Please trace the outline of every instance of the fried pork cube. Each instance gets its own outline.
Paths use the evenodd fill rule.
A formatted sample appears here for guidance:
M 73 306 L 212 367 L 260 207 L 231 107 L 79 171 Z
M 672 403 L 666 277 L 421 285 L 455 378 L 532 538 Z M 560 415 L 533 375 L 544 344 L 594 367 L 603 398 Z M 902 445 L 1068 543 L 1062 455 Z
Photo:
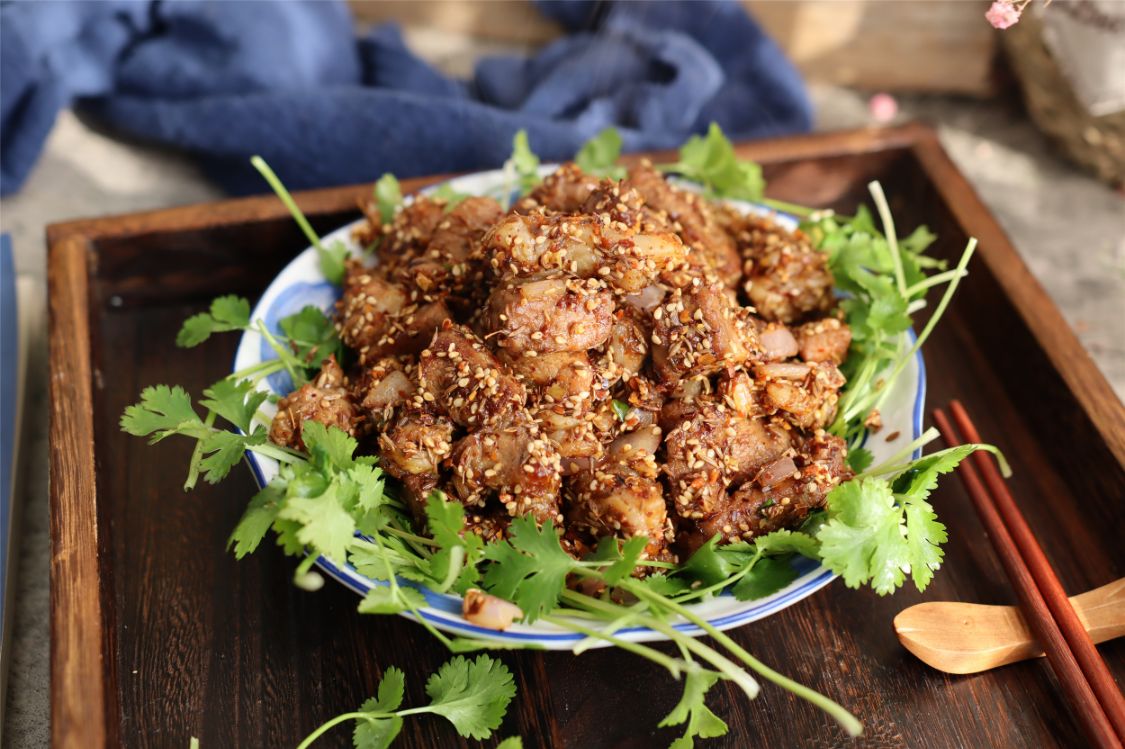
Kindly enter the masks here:
M 651 320 L 646 315 L 635 308 L 625 307 L 616 311 L 608 336 L 598 360 L 600 370 L 609 385 L 635 377 L 643 368 L 649 352 L 649 339 L 651 335 Z
M 813 429 L 827 426 L 835 416 L 839 398 L 838 392 L 846 380 L 833 363 L 811 363 L 779 362 L 760 365 L 755 368 L 755 377 L 759 388 L 765 395 L 763 402 L 766 407 L 781 412 L 791 423 L 803 429 Z
M 765 466 L 753 480 L 745 482 L 733 492 L 716 512 L 685 528 L 679 540 L 690 553 L 718 533 L 723 543 L 753 538 L 779 529 L 797 527 L 813 510 L 823 508 L 827 494 L 839 483 L 851 477 L 852 473 L 846 463 L 846 445 L 841 438 L 819 432 L 801 445 L 795 455 L 785 455 Z
M 744 259 L 744 290 L 760 316 L 769 321 L 792 323 L 828 312 L 835 306 L 832 275 L 828 269 L 826 256 L 813 248 L 806 235 L 799 231 L 789 232 L 770 219 L 748 215 L 737 234 Z
M 389 224 L 384 227 L 377 203 L 372 199 L 360 205 L 368 220 L 368 225 L 358 232 L 356 238 L 361 245 L 367 246 L 377 241 L 377 252 L 380 267 L 389 274 L 411 260 L 428 246 L 437 227 L 445 213 L 444 204 L 426 196 L 418 195 L 397 213 Z
M 386 336 L 391 327 L 391 318 L 399 313 L 407 304 L 407 294 L 401 287 L 389 281 L 373 269 L 367 268 L 357 260 L 353 259 L 347 262 L 342 295 L 336 306 L 338 322 L 337 327 L 344 344 L 358 353 L 362 364 L 367 358 L 379 358 L 385 354 Z
M 541 209 L 551 213 L 575 213 L 580 211 L 592 192 L 599 187 L 602 180 L 598 177 L 586 174 L 575 163 L 566 163 L 549 175 L 526 196 L 516 203 L 513 210 L 517 213 L 528 214 Z
M 746 418 L 724 404 L 700 398 L 667 433 L 664 441 L 666 474 L 675 511 L 682 518 L 700 518 L 715 512 L 721 504 L 728 485 L 741 483 L 754 475 L 765 465 L 780 457 L 790 446 L 790 433 L 782 425 L 759 418 Z
M 603 459 L 590 470 L 578 474 L 572 481 L 568 518 L 571 526 L 585 531 L 595 538 L 614 536 L 621 538 L 644 536 L 649 540 L 644 553 L 650 558 L 659 556 L 666 548 L 672 534 L 655 455 L 662 439 L 659 427 L 649 426 L 620 436 L 610 444 Z
M 544 435 L 555 447 L 559 454 L 562 476 L 569 476 L 588 469 L 605 453 L 602 437 L 594 422 L 584 416 L 576 416 L 550 406 L 538 408 L 534 416 Z
M 494 345 L 512 352 L 532 352 L 539 354 L 567 351 L 586 351 L 602 345 L 610 335 L 615 306 L 612 293 L 596 278 L 582 280 L 561 275 L 523 279 L 510 279 L 497 285 L 490 296 L 483 323 L 491 335 L 495 332 Z
M 733 239 L 714 214 L 711 204 L 698 194 L 673 186 L 646 161 L 633 169 L 622 183 L 623 189 L 634 188 L 649 207 L 665 213 L 677 233 L 691 250 L 689 260 L 693 265 L 713 272 L 726 286 L 735 287 L 741 279 L 742 260 Z
M 428 497 L 437 487 L 440 479 L 439 468 L 441 463 L 452 452 L 453 426 L 450 420 L 431 409 L 412 405 L 402 409 L 378 437 L 380 467 L 403 484 L 406 502 L 419 522 L 425 521 L 424 507 Z
M 842 364 L 846 357 L 851 343 L 852 335 L 849 327 L 837 318 L 830 317 L 807 323 L 796 328 L 795 333 L 801 358 L 808 362 L 825 362 L 837 365 Z
M 758 349 L 757 335 L 746 316 L 730 298 L 721 283 L 693 285 L 687 289 L 675 289 L 653 313 L 654 327 L 651 339 L 654 369 L 661 381 L 668 383 L 737 366 L 748 360 Z
M 540 523 L 550 520 L 561 522 L 559 514 L 559 491 L 561 486 L 560 457 L 553 444 L 542 435 L 537 425 L 524 413 L 507 421 L 483 427 L 459 440 L 455 446 L 450 460 L 452 471 L 451 487 L 455 496 L 467 506 L 482 506 L 495 495 L 513 518 L 531 513 Z
M 426 247 L 406 264 L 398 268 L 395 278 L 409 288 L 418 290 L 420 301 L 433 301 L 450 298 L 447 303 L 470 309 L 475 301 L 479 303 L 484 287 L 484 273 L 487 265 L 480 253 L 480 242 L 485 233 L 503 216 L 504 211 L 496 200 L 485 197 L 470 197 L 461 202 L 438 222 Z
M 394 409 L 407 402 L 417 389 L 400 360 L 389 357 L 378 360 L 362 369 L 358 377 L 354 377 L 350 384 L 350 390 L 354 401 L 367 417 L 366 425 L 375 429 L 382 429 L 392 417 Z
M 526 398 L 526 390 L 516 377 L 507 371 L 472 331 L 447 320 L 436 333 L 430 346 L 420 354 L 418 368 L 420 393 L 415 397 L 446 412 L 457 425 L 471 429 L 500 421 L 523 411 Z
M 333 355 L 324 361 L 315 380 L 306 384 L 278 401 L 276 414 L 270 426 L 269 439 L 276 444 L 300 450 L 306 449 L 301 434 L 304 421 L 316 421 L 328 427 L 336 427 L 353 436 L 358 432 L 362 419 L 349 394 L 345 375 Z
M 528 275 L 554 270 L 563 270 L 581 278 L 599 277 L 620 293 L 635 293 L 654 283 L 661 273 L 684 265 L 688 252 L 679 237 L 669 232 L 638 232 L 623 223 L 612 221 L 609 215 L 563 214 L 546 215 L 535 213 L 527 215 L 510 214 L 499 222 L 484 239 L 483 249 L 497 275 Z

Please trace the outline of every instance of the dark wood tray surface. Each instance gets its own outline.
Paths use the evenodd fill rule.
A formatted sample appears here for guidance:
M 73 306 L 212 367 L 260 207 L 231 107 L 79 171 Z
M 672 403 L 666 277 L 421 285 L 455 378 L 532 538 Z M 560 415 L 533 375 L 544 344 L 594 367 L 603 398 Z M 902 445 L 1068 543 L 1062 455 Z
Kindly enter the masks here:
M 319 593 L 303 593 L 289 583 L 294 563 L 268 544 L 242 563 L 225 551 L 226 539 L 254 488 L 249 471 L 238 470 L 222 485 L 181 492 L 188 446 L 169 441 L 154 448 L 117 430 L 120 413 L 150 383 L 179 383 L 196 392 L 228 371 L 237 339 L 227 335 L 189 352 L 172 345 L 179 323 L 217 294 L 235 292 L 255 297 L 305 242 L 276 199 L 251 198 L 142 214 L 65 223 L 48 228 L 51 327 L 52 737 L 58 747 L 142 746 L 183 747 L 193 735 L 206 747 L 291 746 L 324 720 L 361 704 L 388 665 L 399 665 L 409 674 L 407 705 L 423 701 L 422 681 L 449 656 L 422 628 L 401 618 L 358 616 L 355 595 L 330 581 Z M 1012 489 L 1071 594 L 1125 576 L 1125 418 L 1121 404 L 929 129 L 911 126 L 747 143 L 741 153 L 764 163 L 772 197 L 852 211 L 865 197 L 868 180 L 882 180 L 903 233 L 925 222 L 940 236 L 935 254 L 953 259 L 971 232 L 982 241 L 970 275 L 926 350 L 930 405 L 962 398 L 985 436 L 999 444 L 1013 463 Z M 846 589 L 841 581 L 776 615 L 735 631 L 734 638 L 767 663 L 843 703 L 864 721 L 867 733 L 854 745 L 924 747 L 1081 745 L 1083 741 L 1042 659 L 967 678 L 943 675 L 914 660 L 897 642 L 890 622 L 898 611 L 921 600 L 1015 603 L 960 483 L 949 478 L 934 499 L 950 531 L 946 564 L 924 596 L 907 589 L 889 598 Z M 619 651 L 501 654 L 516 676 L 520 692 L 499 735 L 521 734 L 527 747 L 646 747 L 666 745 L 678 734 L 655 726 L 678 698 L 678 686 L 656 667 Z M 828 717 L 770 685 L 754 703 L 721 684 L 712 706 L 732 727 L 729 736 L 702 744 L 715 747 L 852 745 Z M 298 199 L 321 230 L 349 221 L 366 186 L 307 192 Z M 440 719 L 424 717 L 408 721 L 397 746 L 478 746 L 455 735 Z M 1101 648 L 1117 678 L 1125 678 L 1125 641 Z M 349 745 L 348 730 L 338 730 L 323 745 Z

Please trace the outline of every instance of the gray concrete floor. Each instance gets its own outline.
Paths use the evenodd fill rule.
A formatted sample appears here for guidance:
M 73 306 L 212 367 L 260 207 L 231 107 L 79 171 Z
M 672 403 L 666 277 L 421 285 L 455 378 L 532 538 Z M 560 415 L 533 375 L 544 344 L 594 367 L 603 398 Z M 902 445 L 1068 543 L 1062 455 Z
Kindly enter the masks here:
M 1010 105 L 993 101 L 969 101 L 937 97 L 902 97 L 900 119 L 918 116 L 937 124 L 944 145 L 978 190 L 1118 392 L 1125 393 L 1125 202 L 1122 195 L 1091 179 L 1059 157 L 1053 147 Z M 59 220 L 140 210 L 214 199 L 221 196 L 186 158 L 151 148 L 123 144 L 89 130 L 71 114 L 64 114 L 51 135 L 43 157 L 21 193 L 0 202 L 0 228 L 12 234 L 19 270 L 45 280 L 44 225 Z M 41 361 L 33 373 L 28 412 L 33 415 L 28 446 L 29 479 L 24 493 L 17 608 L 3 745 L 15 747 L 46 746 L 48 739 L 48 564 L 45 366 Z M 820 130 L 869 124 L 865 96 L 841 89 L 813 87 Z

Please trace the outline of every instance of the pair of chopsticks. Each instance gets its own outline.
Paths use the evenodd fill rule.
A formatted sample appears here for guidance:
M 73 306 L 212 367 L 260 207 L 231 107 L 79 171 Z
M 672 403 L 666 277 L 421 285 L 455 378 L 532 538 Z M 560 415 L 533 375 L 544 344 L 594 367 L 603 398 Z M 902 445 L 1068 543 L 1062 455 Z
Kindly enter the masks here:
M 1125 699 L 1078 617 L 1047 558 L 1009 491 L 992 456 L 976 451 L 958 470 L 991 542 L 1020 599 L 1027 622 L 1042 646 L 1066 698 L 1095 747 L 1122 747 L 1125 740 Z M 946 444 L 951 447 L 963 442 L 980 443 L 981 438 L 963 406 L 954 400 L 948 407 L 960 436 L 943 410 L 935 409 L 933 418 Z

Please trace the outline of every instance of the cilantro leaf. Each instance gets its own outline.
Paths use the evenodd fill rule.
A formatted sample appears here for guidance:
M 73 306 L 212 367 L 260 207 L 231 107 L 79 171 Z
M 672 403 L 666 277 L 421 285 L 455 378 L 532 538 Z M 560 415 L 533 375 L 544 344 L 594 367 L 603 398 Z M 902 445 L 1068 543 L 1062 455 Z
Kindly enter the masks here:
M 575 162 L 582 171 L 588 174 L 620 180 L 626 175 L 626 169 L 616 163 L 621 153 L 622 141 L 620 133 L 614 127 L 608 127 L 587 141 L 580 149 L 575 157 Z
M 290 496 L 279 514 L 279 518 L 295 521 L 301 525 L 295 536 L 303 545 L 312 547 L 318 552 L 326 555 L 338 563 L 346 561 L 346 552 L 356 530 L 354 518 L 341 506 L 336 485 L 331 485 L 322 495 L 315 497 L 304 497 Z
M 370 715 L 365 718 L 357 719 L 352 741 L 357 749 L 384 749 L 390 745 L 401 730 L 403 722 L 401 716 L 377 717 Z M 378 686 L 376 697 L 367 699 L 359 708 L 359 712 L 374 714 L 384 714 L 393 713 L 399 709 L 403 701 L 405 690 L 405 677 L 402 669 L 392 666 L 387 668 Z
M 397 210 L 401 206 L 403 199 L 399 183 L 395 176 L 389 173 L 384 173 L 375 184 L 373 190 L 381 220 L 384 225 L 391 223 Z
M 218 297 L 212 301 L 209 311 L 189 317 L 183 324 L 176 338 L 176 346 L 188 348 L 193 347 L 205 341 L 214 333 L 245 329 L 249 325 L 250 309 L 249 302 L 244 298 L 233 295 Z
M 945 526 L 937 520 L 937 516 L 932 507 L 924 498 L 906 499 L 904 505 L 906 524 L 906 539 L 908 547 L 912 580 L 919 591 L 924 590 L 932 579 L 935 571 L 940 567 L 945 553 L 940 546 L 948 540 Z
M 782 589 L 798 577 L 798 572 L 794 570 L 787 557 L 760 557 L 749 570 L 730 590 L 736 599 L 742 601 L 759 599 L 773 594 Z
M 780 529 L 758 537 L 754 541 L 754 548 L 765 554 L 773 554 L 796 553 L 811 559 L 819 559 L 819 545 L 816 538 L 804 532 Z
M 236 558 L 241 559 L 256 549 L 276 519 L 284 494 L 279 481 L 275 481 L 263 488 L 253 497 L 239 522 L 228 540 L 228 549 L 233 545 Z
M 441 715 L 450 721 L 461 736 L 482 740 L 487 738 L 500 726 L 508 705 L 517 692 L 511 672 L 503 663 L 487 655 L 480 655 L 472 662 L 459 655 L 446 663 L 428 680 L 425 688 L 432 701 L 425 710 Z
M 498 744 L 494 749 L 523 749 L 523 744 L 521 736 L 512 736 L 505 739 Z
M 738 159 L 733 146 L 716 123 L 712 123 L 706 136 L 692 136 L 680 149 L 679 161 L 664 168 L 703 184 L 711 195 L 755 202 L 762 200 L 765 186 L 760 167 L 756 163 Z
M 749 560 L 753 555 L 746 546 L 732 545 L 722 548 L 718 546 L 720 535 L 716 534 L 697 550 L 677 571 L 690 579 L 699 581 L 706 585 L 714 585 L 730 578 L 742 564 Z
M 247 436 L 225 431 L 216 430 L 201 441 L 200 449 L 203 456 L 199 464 L 205 480 L 214 484 L 225 478 L 229 471 L 242 460 L 244 453 L 249 446 L 264 443 L 266 438 L 264 431 L 255 435 Z
M 538 171 L 540 163 L 538 156 L 531 151 L 526 130 L 520 129 L 513 138 L 513 150 L 508 162 L 514 170 L 517 177 L 517 182 L 521 195 L 525 195 L 536 185 L 541 181 Z
M 141 401 L 137 404 L 127 407 L 120 421 L 121 429 L 134 436 L 152 436 L 149 443 L 155 443 L 172 434 L 197 427 L 200 431 L 205 427 L 192 406 L 191 399 L 187 392 L 179 386 L 156 385 L 143 389 L 141 396 Z
M 396 614 L 420 608 L 426 605 L 426 600 L 423 594 L 415 588 L 404 585 L 393 586 L 389 585 L 377 585 L 372 587 L 361 601 L 358 608 L 359 613 L 382 614 Z
M 855 447 L 848 450 L 847 459 L 848 466 L 856 473 L 861 473 L 871 466 L 874 457 L 871 451 L 863 447 Z
M 631 408 L 629 403 L 616 399 L 612 399 L 611 406 L 614 413 L 621 422 L 625 421 Z
M 302 423 L 301 435 L 308 452 L 314 463 L 345 470 L 351 468 L 355 462 L 352 457 L 357 447 L 357 441 L 345 432 L 334 426 L 328 427 L 314 420 L 308 420 Z
M 353 735 L 353 746 L 357 749 L 387 749 L 402 730 L 403 720 L 398 714 L 387 717 L 377 717 L 368 715 L 357 719 Z M 370 699 L 361 704 L 360 711 L 365 712 L 373 712 L 370 708 L 374 701 Z
M 884 595 L 894 591 L 904 580 L 904 568 L 910 566 L 910 549 L 903 531 L 903 509 L 897 504 L 889 483 L 883 479 L 865 478 L 840 484 L 828 494 L 827 503 L 829 519 L 816 535 L 821 544 L 821 557 L 824 564 L 843 576 L 846 586 L 855 588 L 869 581 L 877 593 Z
M 609 536 L 599 539 L 595 554 L 591 556 L 590 561 L 606 562 L 609 564 L 601 570 L 601 578 L 606 585 L 613 586 L 630 575 L 636 567 L 648 543 L 648 539 L 643 536 L 634 536 L 622 542 L 615 537 Z
M 298 312 L 279 319 L 278 325 L 286 337 L 300 365 L 310 369 L 316 369 L 331 355 L 341 356 L 344 350 L 334 323 L 320 308 L 308 304 Z
M 549 521 L 539 528 L 533 518 L 527 515 L 512 520 L 509 540 L 487 546 L 483 557 L 491 562 L 483 578 L 484 587 L 493 594 L 515 603 L 526 615 L 525 621 L 531 623 L 555 608 L 564 589 L 567 576 L 577 564 L 561 547 L 553 522 Z
M 673 597 L 687 591 L 690 586 L 688 582 L 678 577 L 671 577 L 664 573 L 655 573 L 637 581 L 652 592 L 663 597 Z
M 259 408 L 265 401 L 268 396 L 267 392 L 257 390 L 250 380 L 236 381 L 227 378 L 217 382 L 203 391 L 204 398 L 199 403 L 220 416 L 245 433 L 250 433 L 252 421 Z
M 484 546 L 483 538 L 474 533 L 464 531 L 464 507 L 461 503 L 447 501 L 440 492 L 434 492 L 429 496 L 425 509 L 430 535 L 440 547 L 429 560 L 429 574 L 442 593 L 452 587 L 455 591 L 462 593 L 477 582 L 480 576 L 478 566 L 483 556 Z
M 728 725 L 710 710 L 705 703 L 706 694 L 717 682 L 720 677 L 718 673 L 700 668 L 686 672 L 683 695 L 680 700 L 670 713 L 659 723 L 659 727 L 667 727 L 687 723 L 685 735 L 671 744 L 673 749 L 691 749 L 694 745 L 694 738 L 713 738 L 725 735 L 728 731 Z

